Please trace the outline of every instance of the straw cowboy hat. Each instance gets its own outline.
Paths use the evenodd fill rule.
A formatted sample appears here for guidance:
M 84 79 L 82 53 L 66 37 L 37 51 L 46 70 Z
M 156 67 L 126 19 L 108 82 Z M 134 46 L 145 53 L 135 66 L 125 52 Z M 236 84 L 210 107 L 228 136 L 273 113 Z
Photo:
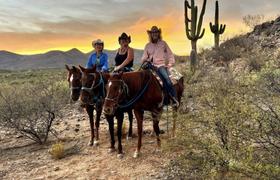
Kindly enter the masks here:
M 100 39 L 96 39 L 98 40 L 94 40 L 92 43 L 93 47 L 94 46 L 97 44 L 105 45 L 104 44 L 104 42 Z
M 126 34 L 127 33 L 122 33 L 121 36 L 120 35 L 118 39 L 119 41 L 123 39 L 124 40 L 128 40 L 129 44 L 131 41 L 131 37 Z
M 156 26 L 152 26 L 150 30 L 147 30 L 147 32 L 148 34 L 155 33 L 157 32 L 161 34 L 161 29 Z

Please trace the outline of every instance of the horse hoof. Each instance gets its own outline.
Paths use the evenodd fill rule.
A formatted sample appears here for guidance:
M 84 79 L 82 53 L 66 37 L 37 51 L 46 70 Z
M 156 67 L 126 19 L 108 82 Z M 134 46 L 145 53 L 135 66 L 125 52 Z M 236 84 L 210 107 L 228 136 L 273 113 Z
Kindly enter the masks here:
M 99 146 L 99 141 L 94 141 L 94 146 L 97 146 L 95 147 Z
M 88 144 L 88 146 L 93 146 L 93 142 L 91 140 Z
M 137 151 L 136 151 L 133 156 L 134 158 L 138 158 L 140 155 L 141 154 Z
M 123 153 L 121 153 L 116 156 L 120 159 L 123 159 L 124 156 Z
M 108 153 L 112 153 L 116 151 L 115 148 L 109 148 Z

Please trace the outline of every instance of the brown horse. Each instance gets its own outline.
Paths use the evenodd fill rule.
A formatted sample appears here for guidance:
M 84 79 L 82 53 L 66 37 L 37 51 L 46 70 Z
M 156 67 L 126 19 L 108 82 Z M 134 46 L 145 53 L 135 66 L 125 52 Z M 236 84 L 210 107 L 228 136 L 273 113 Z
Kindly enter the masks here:
M 153 123 L 153 127 L 157 137 L 157 144 L 160 149 L 160 140 L 159 136 L 160 132 L 159 125 L 159 119 L 163 109 L 164 94 L 161 86 L 156 78 L 149 69 L 142 71 L 127 73 L 112 74 L 109 80 L 107 90 L 108 92 L 106 98 L 105 97 L 104 110 L 105 114 L 109 115 L 114 113 L 118 108 L 128 107 L 132 107 L 137 120 L 138 134 L 138 145 L 134 155 L 135 158 L 139 156 L 142 143 L 143 117 L 144 111 L 149 111 L 152 113 Z M 181 78 L 178 83 L 175 87 L 177 92 L 177 96 L 180 103 L 183 92 L 184 87 L 183 82 L 183 78 Z M 174 124 L 174 131 L 175 129 L 175 122 Z M 174 109 L 177 111 L 177 108 Z
M 67 79 L 68 83 L 69 81 L 69 86 L 71 90 L 71 99 L 74 101 L 78 101 L 79 99 L 82 86 L 81 77 L 82 79 L 82 73 L 79 68 L 78 68 L 74 66 L 73 65 L 71 69 L 68 65 L 65 65 L 68 72 Z M 100 110 L 96 109 L 96 126 L 97 130 L 96 135 L 96 140 L 94 140 L 94 129 L 93 125 L 94 123 L 93 116 L 94 106 L 89 104 L 84 104 L 84 106 L 86 110 L 89 117 L 90 124 L 91 130 L 91 137 L 89 142 L 89 146 L 93 146 L 93 143 L 96 147 L 99 143 L 99 131 L 98 133 L 100 117 L 102 109 Z
M 99 72 L 96 71 L 96 66 L 95 66 L 91 69 L 85 69 L 84 67 L 80 66 L 79 66 L 82 72 L 83 72 L 82 81 L 82 86 L 81 101 L 88 104 L 95 104 L 98 99 L 103 106 L 103 103 L 106 95 L 106 91 L 105 86 L 107 83 L 110 76 L 110 74 L 109 73 Z M 124 112 L 128 112 L 129 122 L 129 127 L 128 138 L 132 138 L 132 126 L 133 116 L 132 109 L 124 109 L 126 110 L 118 111 L 110 115 L 105 115 L 109 125 L 109 130 L 111 138 L 111 146 L 109 151 L 111 152 L 115 151 L 114 129 L 114 117 L 118 118 L 117 119 L 118 131 L 117 130 L 118 138 L 118 157 L 121 158 L 123 157 L 122 144 L 121 145 L 122 133 L 122 127 L 124 116 Z

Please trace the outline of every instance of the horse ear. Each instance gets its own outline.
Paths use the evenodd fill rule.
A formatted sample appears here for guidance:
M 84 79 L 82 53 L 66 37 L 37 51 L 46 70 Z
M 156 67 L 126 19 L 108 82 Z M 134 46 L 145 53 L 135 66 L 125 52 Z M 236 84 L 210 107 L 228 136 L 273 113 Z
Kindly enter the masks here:
M 72 66 L 72 68 L 75 72 L 77 70 L 76 66 Z
M 86 69 L 80 65 L 79 66 L 80 69 L 83 73 Z
M 66 63 L 65 66 L 68 71 L 70 71 L 70 69 L 68 65 Z

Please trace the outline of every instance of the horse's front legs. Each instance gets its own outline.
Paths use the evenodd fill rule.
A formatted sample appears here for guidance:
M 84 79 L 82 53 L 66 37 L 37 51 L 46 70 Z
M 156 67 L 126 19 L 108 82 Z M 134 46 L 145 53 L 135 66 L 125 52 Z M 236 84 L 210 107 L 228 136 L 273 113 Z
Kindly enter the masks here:
M 89 146 L 93 146 L 94 138 L 94 126 L 93 113 L 94 107 L 90 105 L 87 105 L 86 108 L 87 113 L 89 117 L 90 126 L 91 130 L 91 136 L 90 140 L 88 144 Z
M 94 145 L 97 146 L 99 145 L 99 132 L 100 122 L 102 111 L 102 105 L 101 105 L 97 107 L 96 108 L 96 119 L 95 123 L 96 129 L 96 138 L 94 142 Z
M 118 143 L 118 156 L 119 158 L 123 158 L 122 143 L 122 128 L 123 124 L 124 114 L 123 112 L 118 112 L 116 115 L 117 121 L 117 125 L 118 131 L 117 129 Z
M 109 153 L 111 153 L 115 151 L 115 146 L 114 131 L 114 116 L 112 116 L 106 115 L 106 117 L 109 127 L 109 131 L 111 139 L 111 145 L 109 149 Z
M 142 144 L 142 140 L 143 124 L 143 114 L 144 112 L 142 110 L 134 109 L 134 113 L 137 120 L 137 124 L 138 136 L 138 145 L 136 150 L 134 154 L 134 158 L 135 158 L 139 157 L 140 153 L 140 151 Z

